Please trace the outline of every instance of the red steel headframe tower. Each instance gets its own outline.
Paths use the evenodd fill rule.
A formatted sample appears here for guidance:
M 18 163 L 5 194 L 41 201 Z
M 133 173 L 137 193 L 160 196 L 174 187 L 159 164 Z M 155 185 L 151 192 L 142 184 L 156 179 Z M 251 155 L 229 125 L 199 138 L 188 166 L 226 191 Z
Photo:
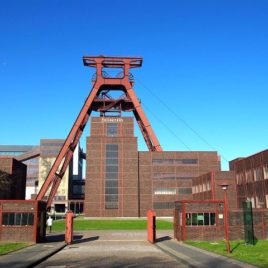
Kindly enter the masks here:
M 133 89 L 134 79 L 130 72 L 130 68 L 134 68 L 141 67 L 142 63 L 142 58 L 136 57 L 116 57 L 94 56 L 83 56 L 83 62 L 85 66 L 96 68 L 96 72 L 92 79 L 93 84 L 92 89 L 83 106 L 57 157 L 48 174 L 46 179 L 41 188 L 36 198 L 38 200 L 44 199 L 46 193 L 50 189 L 47 201 L 47 206 L 49 209 L 60 184 L 62 178 L 67 168 L 87 122 L 92 111 L 98 111 L 104 117 L 106 113 L 110 112 L 133 111 L 135 117 L 142 133 L 145 141 L 150 151 L 163 151 L 156 136 L 149 122 Z M 116 68 L 122 71 L 115 76 L 111 77 L 104 69 Z M 112 98 L 108 95 L 110 91 L 122 91 L 123 94 L 118 98 Z

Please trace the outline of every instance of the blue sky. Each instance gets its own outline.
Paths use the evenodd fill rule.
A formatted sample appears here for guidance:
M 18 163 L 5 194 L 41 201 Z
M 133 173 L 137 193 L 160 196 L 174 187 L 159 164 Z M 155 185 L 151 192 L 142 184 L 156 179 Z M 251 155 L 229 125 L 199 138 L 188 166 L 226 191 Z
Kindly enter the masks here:
M 227 160 L 249 155 L 268 148 L 267 102 L 268 90 L 268 1 L 262 0 L 202 1 L 198 0 L 134 1 L 83 1 L 1 0 L 0 16 L 0 144 L 38 144 L 41 138 L 65 138 L 91 88 L 90 79 L 94 70 L 82 66 L 82 55 L 99 55 L 140 56 L 144 58 L 143 67 L 133 71 L 136 78 L 135 90 L 163 148 L 167 150 L 218 150 L 223 159 L 223 169 L 227 168 Z M 141 150 L 146 150 L 145 145 L 137 129 Z M 85 137 L 89 132 L 89 124 L 85 131 Z

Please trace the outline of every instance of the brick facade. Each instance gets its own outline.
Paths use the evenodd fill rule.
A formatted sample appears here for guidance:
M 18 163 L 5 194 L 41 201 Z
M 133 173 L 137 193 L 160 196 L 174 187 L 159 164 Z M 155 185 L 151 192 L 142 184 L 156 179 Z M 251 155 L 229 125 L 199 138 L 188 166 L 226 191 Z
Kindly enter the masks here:
M 196 200 L 194 201 L 181 201 L 176 202 L 176 208 L 174 214 L 174 237 L 178 240 L 205 240 L 209 241 L 214 240 L 221 240 L 225 238 L 224 229 L 224 211 L 223 213 L 224 204 L 224 200 L 212 200 L 206 201 Z M 228 211 L 229 239 L 231 240 L 244 239 L 244 219 L 243 210 L 239 209 L 233 209 Z M 264 240 L 268 238 L 268 209 L 260 209 L 258 210 L 253 210 L 253 218 L 254 234 L 255 238 Z M 187 216 L 193 213 L 215 213 L 215 223 L 212 225 L 187 225 Z
M 194 178 L 193 179 L 193 200 L 224 200 L 224 191 L 222 190 L 220 185 L 223 183 L 229 184 L 227 193 L 228 203 L 228 207 L 233 209 L 237 208 L 236 188 L 235 175 L 233 171 L 214 171 L 207 173 Z
M 41 201 L 36 201 L 24 200 L 18 201 L 4 200 L 0 200 L 0 241 L 7 242 L 34 242 L 34 243 L 43 241 L 45 239 L 46 231 L 46 204 Z
M 240 158 L 230 161 L 230 170 L 234 170 L 237 187 L 237 199 L 238 207 L 241 208 L 243 201 L 250 200 L 252 203 L 253 208 L 268 208 L 268 150 L 266 150 L 261 152 L 245 158 Z
M 27 166 L 22 163 L 11 157 L 6 157 L 0 156 L 0 190 L 1 188 L 0 195 L 0 199 L 18 199 L 20 200 L 25 199 L 26 175 L 27 171 Z
M 220 171 L 220 159 L 216 152 L 139 152 L 137 148 L 137 139 L 134 135 L 134 123 L 132 117 L 93 117 L 91 120 L 91 135 L 87 139 L 87 159 L 85 193 L 85 216 L 92 216 L 104 217 L 114 216 L 112 217 L 146 216 L 147 209 L 155 209 L 158 216 L 173 216 L 174 201 L 186 199 L 191 201 L 192 197 L 192 178 L 211 171 Z M 108 182 L 107 171 L 112 169 L 107 163 L 111 162 L 117 163 L 115 159 L 109 159 L 109 152 L 106 151 L 110 143 L 118 146 L 118 167 L 113 167 L 118 173 L 118 182 L 113 182 L 118 189 L 107 189 L 107 185 L 112 182 Z M 108 208 L 106 202 L 109 198 L 113 198 L 118 201 L 118 206 L 114 203 L 112 208 Z M 117 194 L 117 196 L 108 196 L 109 191 Z

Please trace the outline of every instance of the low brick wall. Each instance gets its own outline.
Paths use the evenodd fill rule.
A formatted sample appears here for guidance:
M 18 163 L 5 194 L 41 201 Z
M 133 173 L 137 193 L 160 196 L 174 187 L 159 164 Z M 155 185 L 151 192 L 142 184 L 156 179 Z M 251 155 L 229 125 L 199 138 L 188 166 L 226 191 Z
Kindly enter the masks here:
M 178 240 L 195 240 L 206 241 L 221 240 L 225 238 L 223 214 L 223 208 L 221 203 L 209 203 L 209 201 L 203 201 L 199 203 L 197 201 L 193 203 L 185 201 L 186 202 L 177 202 L 176 207 L 174 213 L 174 237 Z M 230 240 L 245 239 L 244 226 L 243 210 L 239 209 L 235 210 L 228 210 L 228 222 L 229 228 L 228 232 Z M 254 209 L 253 212 L 253 218 L 254 234 L 256 239 L 263 240 L 268 239 L 268 209 Z M 190 215 L 192 213 L 202 213 L 200 212 L 206 213 L 210 212 L 215 213 L 215 225 L 208 226 L 204 225 L 202 226 L 194 225 L 196 226 L 187 225 L 187 215 Z
M 45 239 L 46 231 L 46 206 L 44 202 L 29 200 L 0 200 L 0 241 L 15 242 L 34 242 L 34 243 L 43 241 Z

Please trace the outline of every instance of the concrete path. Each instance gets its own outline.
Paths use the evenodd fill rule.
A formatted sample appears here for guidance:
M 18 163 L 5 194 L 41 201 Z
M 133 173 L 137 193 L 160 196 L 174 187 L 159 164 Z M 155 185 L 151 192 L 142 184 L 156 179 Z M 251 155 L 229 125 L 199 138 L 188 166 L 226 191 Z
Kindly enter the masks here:
M 180 267 L 182 268 L 187 267 L 181 262 L 168 255 L 161 250 L 146 241 L 146 231 L 87 231 L 79 234 L 83 235 L 83 238 L 71 245 L 66 247 L 61 251 L 37 266 L 35 267 L 42 268 L 57 267 L 61 268 L 68 267 L 68 268 L 75 267 L 125 267 L 159 267 L 171 268 Z
M 172 231 L 158 231 L 157 234 L 158 239 L 156 244 L 153 245 L 147 242 L 147 235 L 146 231 L 103 231 L 98 230 L 94 231 L 76 232 L 74 238 L 75 240 L 73 244 L 65 246 L 63 234 L 48 236 L 48 243 L 38 244 L 0 257 L 0 267 L 17 268 L 31 267 L 48 268 L 96 267 L 158 267 L 173 268 L 177 267 L 182 268 L 188 267 L 209 268 L 252 268 L 253 266 L 222 256 L 215 254 L 183 244 L 172 239 Z

